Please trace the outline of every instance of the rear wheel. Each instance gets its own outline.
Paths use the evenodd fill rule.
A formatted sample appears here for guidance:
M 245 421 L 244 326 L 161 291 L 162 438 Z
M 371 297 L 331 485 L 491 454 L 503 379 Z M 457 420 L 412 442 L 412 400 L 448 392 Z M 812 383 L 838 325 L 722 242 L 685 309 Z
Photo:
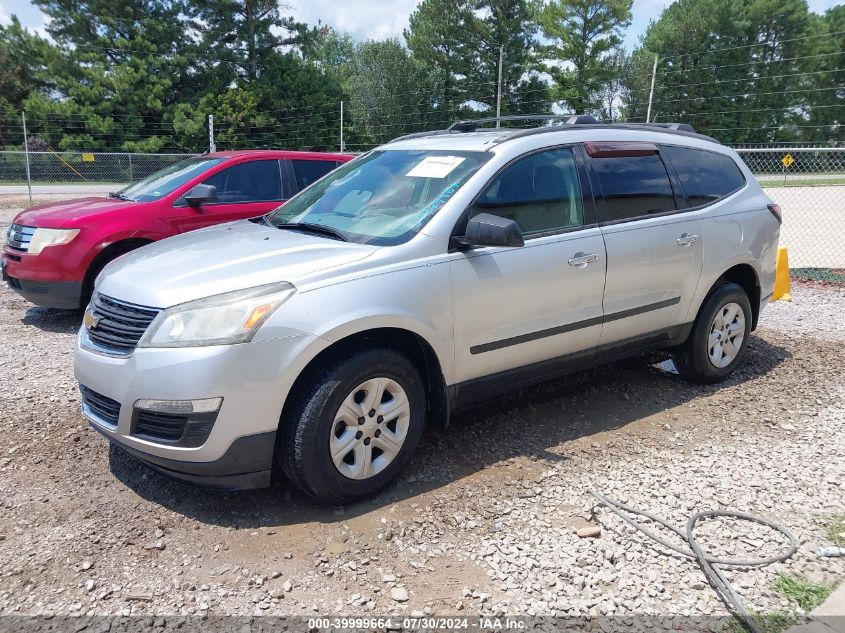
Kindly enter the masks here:
M 726 283 L 716 288 L 707 299 L 701 309 L 686 342 L 680 346 L 674 355 L 675 364 L 680 374 L 685 378 L 694 382 L 711 383 L 720 381 L 728 377 L 742 361 L 746 352 L 751 329 L 752 312 L 748 297 L 742 287 L 733 283 Z
M 307 392 L 293 395 L 296 399 L 289 418 L 282 420 L 283 429 L 276 455 L 289 479 L 304 492 L 324 503 L 343 504 L 371 495 L 388 485 L 408 464 L 422 433 L 426 408 L 422 381 L 413 364 L 400 353 L 386 348 L 359 352 L 327 365 L 310 384 Z

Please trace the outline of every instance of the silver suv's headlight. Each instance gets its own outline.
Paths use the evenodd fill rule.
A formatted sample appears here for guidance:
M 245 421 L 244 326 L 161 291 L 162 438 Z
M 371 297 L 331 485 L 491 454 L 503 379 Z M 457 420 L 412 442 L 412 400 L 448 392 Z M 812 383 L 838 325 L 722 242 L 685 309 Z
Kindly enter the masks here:
M 177 305 L 162 311 L 155 319 L 139 343 L 139 347 L 153 348 L 219 345 L 249 342 L 261 326 L 271 314 L 295 292 L 295 287 L 286 281 L 217 295 Z

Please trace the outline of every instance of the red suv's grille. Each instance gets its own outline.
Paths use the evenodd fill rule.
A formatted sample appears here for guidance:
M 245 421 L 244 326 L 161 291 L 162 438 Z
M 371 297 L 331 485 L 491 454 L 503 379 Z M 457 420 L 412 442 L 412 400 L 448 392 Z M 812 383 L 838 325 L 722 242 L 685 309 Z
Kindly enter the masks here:
M 9 228 L 7 232 L 7 245 L 12 249 L 27 253 L 31 239 L 37 228 L 15 224 L 13 223 Z

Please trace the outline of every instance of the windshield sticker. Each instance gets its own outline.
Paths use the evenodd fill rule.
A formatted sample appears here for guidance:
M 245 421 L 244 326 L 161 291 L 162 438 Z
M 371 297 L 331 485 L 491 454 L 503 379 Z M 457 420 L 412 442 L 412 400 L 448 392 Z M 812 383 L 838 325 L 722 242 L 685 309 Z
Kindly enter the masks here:
M 459 165 L 466 159 L 464 157 L 454 156 L 429 156 L 419 163 L 405 175 L 408 177 L 415 177 L 441 179 L 447 176 Z

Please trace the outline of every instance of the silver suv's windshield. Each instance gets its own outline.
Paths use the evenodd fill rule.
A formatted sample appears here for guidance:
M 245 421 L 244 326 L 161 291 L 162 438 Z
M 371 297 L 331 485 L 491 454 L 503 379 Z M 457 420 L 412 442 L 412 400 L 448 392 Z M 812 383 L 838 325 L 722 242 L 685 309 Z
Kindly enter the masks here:
M 382 245 L 397 244 L 409 240 L 492 155 L 485 152 L 414 150 L 377 150 L 369 153 L 338 168 L 264 218 L 268 224 L 282 228 L 312 230 L 317 233 L 359 243 Z
M 222 162 L 225 158 L 208 158 L 198 157 L 184 160 L 163 169 L 127 187 L 113 195 L 118 198 L 140 202 L 147 202 L 157 200 L 171 193 L 177 188 Z

